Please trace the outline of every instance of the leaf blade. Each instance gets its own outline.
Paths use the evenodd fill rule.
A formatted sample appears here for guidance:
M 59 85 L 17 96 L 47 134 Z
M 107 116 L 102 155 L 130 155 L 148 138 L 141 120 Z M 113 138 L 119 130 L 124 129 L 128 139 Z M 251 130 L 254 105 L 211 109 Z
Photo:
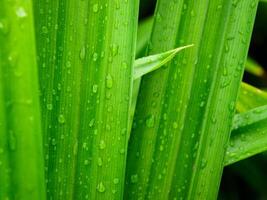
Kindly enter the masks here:
M 267 150 L 267 128 L 266 124 L 267 118 L 267 106 L 262 106 L 257 108 L 256 108 L 244 113 L 239 114 L 235 116 L 234 124 L 229 145 L 226 154 L 225 165 L 229 165 L 257 154 L 263 152 Z

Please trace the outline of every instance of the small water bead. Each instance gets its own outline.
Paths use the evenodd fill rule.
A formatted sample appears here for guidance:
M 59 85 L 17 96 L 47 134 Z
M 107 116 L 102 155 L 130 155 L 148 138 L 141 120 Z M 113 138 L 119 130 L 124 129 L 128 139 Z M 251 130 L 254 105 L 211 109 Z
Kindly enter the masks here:
M 80 51 L 80 59 L 83 60 L 85 59 L 86 51 L 85 47 L 83 46 Z
M 58 122 L 61 124 L 64 124 L 65 122 L 65 118 L 63 114 L 60 114 L 58 118 Z
M 114 44 L 111 46 L 112 54 L 113 57 L 117 55 L 118 53 L 119 46 L 115 44 Z
M 155 118 L 154 115 L 150 115 L 146 120 L 146 122 L 145 122 L 147 127 L 150 128 L 154 127 L 155 122 Z
M 178 123 L 176 122 L 173 123 L 173 128 L 176 129 L 178 128 Z
M 114 184 L 118 184 L 119 182 L 119 178 L 114 178 L 113 181 Z
M 104 140 L 101 140 L 99 146 L 99 148 L 102 149 L 100 150 L 105 149 L 106 145 Z
M 131 183 L 137 183 L 138 181 L 138 176 L 139 175 L 135 174 L 131 176 Z
M 100 168 L 103 164 L 103 161 L 101 157 L 99 159 L 98 157 L 97 163 Z
M 93 93 L 97 93 L 98 89 L 98 85 L 96 84 L 94 84 L 93 87 Z
M 48 32 L 48 28 L 46 26 L 42 26 L 41 30 L 43 34 L 47 34 Z
M 97 61 L 98 59 L 98 55 L 99 54 L 95 53 L 93 55 L 93 61 Z
M 97 3 L 93 5 L 93 12 L 96 13 L 97 13 L 99 9 L 99 5 Z
M 84 160 L 84 165 L 88 165 L 89 164 L 89 160 L 85 159 L 87 160 Z
M 97 186 L 97 191 L 101 193 L 105 192 L 106 189 L 103 183 L 104 182 L 100 182 Z
M 56 139 L 54 137 L 51 142 L 54 147 L 56 144 Z
M 113 87 L 113 80 L 111 75 L 109 73 L 106 78 L 106 87 L 110 89 Z
M 46 105 L 47 110 L 53 110 L 53 104 L 49 103 Z
M 95 122 L 95 119 L 91 119 L 89 123 L 89 127 L 93 127 Z
M 16 11 L 16 15 L 21 18 L 23 18 L 27 17 L 27 14 L 24 8 L 23 7 L 19 7 Z

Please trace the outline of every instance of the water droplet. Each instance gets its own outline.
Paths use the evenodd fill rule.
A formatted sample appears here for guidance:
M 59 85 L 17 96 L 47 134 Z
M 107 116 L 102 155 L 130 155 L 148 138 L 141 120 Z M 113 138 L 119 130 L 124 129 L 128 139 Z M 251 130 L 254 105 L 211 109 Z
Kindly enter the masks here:
M 21 18 L 27 17 L 27 14 L 24 8 L 23 7 L 19 7 L 16 11 L 16 15 Z
M 83 60 L 85 59 L 86 51 L 85 47 L 83 46 L 80 51 L 80 59 Z
M 118 45 L 113 44 L 111 47 L 112 52 L 112 56 L 116 56 L 118 53 L 118 49 L 119 49 Z
M 43 34 L 47 34 L 48 32 L 48 28 L 46 26 L 42 26 L 41 30 Z
M 93 55 L 93 61 L 97 61 L 98 57 L 98 55 L 99 54 L 95 53 Z
M 103 165 L 103 161 L 102 158 L 98 158 L 97 162 L 99 167 L 101 167 Z
M 201 162 L 201 169 L 204 169 L 207 165 L 207 160 L 203 159 Z
M 57 145 L 56 144 L 56 140 L 57 139 L 53 138 L 51 143 L 52 143 L 53 146 Z
M 97 186 L 97 191 L 101 193 L 105 192 L 105 190 L 106 190 L 104 185 L 103 182 L 100 182 Z
M 89 123 L 89 127 L 93 127 L 95 122 L 95 119 L 91 119 Z
M 84 159 L 84 165 L 88 165 L 89 163 L 90 162 L 86 159 L 85 161 Z
M 97 3 L 93 5 L 93 12 L 96 13 L 98 12 L 99 7 Z
M 47 109 L 48 110 L 52 110 L 53 109 L 53 105 L 49 103 L 49 104 L 46 105 Z
M 150 115 L 146 120 L 146 125 L 149 129 L 150 128 L 154 127 L 155 122 L 155 118 L 154 115 Z
M 58 122 L 61 124 L 64 124 L 65 123 L 65 119 L 64 115 L 60 114 L 58 118 Z
M 110 89 L 113 87 L 113 80 L 111 75 L 109 73 L 106 78 L 106 87 Z
M 94 84 L 93 87 L 93 93 L 97 93 L 98 89 L 98 85 L 96 84 Z
M 137 183 L 138 181 L 138 176 L 139 175 L 135 174 L 131 176 L 131 183 Z
M 173 123 L 173 128 L 176 129 L 178 128 L 178 123 L 176 122 Z
M 100 149 L 105 149 L 106 145 L 104 140 L 101 140 L 99 146 Z
M 119 178 L 114 178 L 113 181 L 114 184 L 118 184 L 119 182 Z

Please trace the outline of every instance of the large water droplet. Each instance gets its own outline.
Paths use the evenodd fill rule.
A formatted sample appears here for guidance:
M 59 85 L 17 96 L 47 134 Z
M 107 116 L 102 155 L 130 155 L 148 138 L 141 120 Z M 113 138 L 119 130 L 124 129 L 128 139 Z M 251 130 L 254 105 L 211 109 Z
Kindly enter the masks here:
M 118 184 L 119 182 L 119 178 L 114 178 L 113 181 L 114 184 Z
M 83 46 L 80 51 L 80 59 L 83 60 L 85 59 L 86 51 L 85 47 Z
M 16 11 L 16 15 L 21 18 L 27 17 L 27 14 L 24 8 L 23 7 L 19 7 Z
M 65 119 L 64 115 L 60 114 L 58 118 L 58 122 L 61 124 L 64 124 L 65 123 Z
M 111 75 L 109 73 L 106 78 L 106 87 L 110 89 L 113 87 L 113 80 Z
M 145 122 L 147 127 L 150 128 L 154 127 L 155 119 L 154 115 L 150 115 L 146 120 L 146 122 Z
M 93 87 L 93 93 L 97 93 L 98 89 L 98 85 L 96 84 L 94 84 Z
M 47 104 L 47 110 L 52 110 L 53 109 L 53 105 L 51 104 Z
M 138 176 L 139 175 L 135 174 L 131 176 L 131 183 L 137 183 L 138 181 Z
M 105 192 L 105 190 L 106 190 L 104 185 L 103 182 L 100 182 L 97 186 L 97 191 L 101 193 Z
M 104 140 L 101 140 L 99 146 L 100 149 L 105 149 L 106 145 Z
M 98 12 L 99 8 L 98 4 L 97 3 L 93 5 L 93 12 L 96 13 Z

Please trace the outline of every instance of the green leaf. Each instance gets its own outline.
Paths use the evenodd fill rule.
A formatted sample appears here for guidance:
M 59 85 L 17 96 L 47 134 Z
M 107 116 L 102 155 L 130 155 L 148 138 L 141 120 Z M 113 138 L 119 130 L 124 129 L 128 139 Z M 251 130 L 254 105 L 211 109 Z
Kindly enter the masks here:
M 145 57 L 135 60 L 134 66 L 134 70 L 133 79 L 135 80 L 142 77 L 142 76 L 158 69 L 165 65 L 167 63 L 171 61 L 177 54 L 179 52 L 185 49 L 194 46 L 192 45 L 189 45 L 181 47 L 162 53 Z
M 35 47 L 32 6 L 31 1 L 17 0 L 11 0 L 9 1 L 1 1 L 0 12 L 0 112 L 0 199 L 14 199 L 27 200 L 32 199 L 45 200 L 45 191 L 44 168 L 42 146 L 41 122 L 38 90 L 37 69 Z
M 193 43 L 195 47 L 181 53 L 171 62 L 170 67 L 160 69 L 145 76 L 142 80 L 133 127 L 128 150 L 125 198 L 130 199 L 172 199 L 176 198 L 189 199 L 215 199 L 218 191 L 220 179 L 223 167 L 223 161 L 230 133 L 236 99 L 242 76 L 257 5 L 254 0 L 233 2 L 229 0 L 225 1 L 203 1 L 199 2 L 193 1 L 180 1 L 176 2 L 159 0 L 156 11 L 154 24 L 148 53 L 152 54 L 168 50 L 176 46 Z
M 44 145 L 46 154 L 50 156 L 46 157 L 47 179 L 47 189 L 48 199 L 122 199 L 124 180 L 128 134 L 129 109 L 132 89 L 133 65 L 134 60 L 138 15 L 138 1 L 89 0 L 79 1 L 74 0 L 68 1 L 57 1 L 35 0 L 38 53 L 39 59 L 39 69 L 41 88 L 42 114 L 44 133 Z
M 164 53 L 154 55 L 145 57 L 135 60 L 134 67 L 134 75 L 133 80 L 134 78 L 132 97 L 130 112 L 130 122 L 129 127 L 132 127 L 132 124 L 136 106 L 141 80 L 140 78 L 144 75 L 156 70 L 162 67 L 168 62 L 172 60 L 178 52 L 189 47 L 191 47 L 194 45 L 190 45 L 178 48 L 177 48 Z
M 267 106 L 262 106 L 251 110 L 247 112 L 236 115 L 234 120 L 232 133 L 231 136 L 230 143 L 226 152 L 225 165 L 231 164 L 241 160 L 263 152 L 267 150 Z
M 241 88 L 238 99 L 236 107 L 237 111 L 241 113 L 260 106 L 267 105 L 267 93 L 248 84 L 244 83 L 242 83 Z
M 153 23 L 153 17 L 150 17 L 146 19 L 141 21 L 138 26 L 137 38 L 136 51 L 136 58 L 139 58 L 144 56 L 145 55 L 148 44 L 151 34 Z
M 250 58 L 248 58 L 245 66 L 246 71 L 256 76 L 261 77 L 266 74 L 265 73 L 265 72 L 263 67 L 261 66 L 255 61 Z

